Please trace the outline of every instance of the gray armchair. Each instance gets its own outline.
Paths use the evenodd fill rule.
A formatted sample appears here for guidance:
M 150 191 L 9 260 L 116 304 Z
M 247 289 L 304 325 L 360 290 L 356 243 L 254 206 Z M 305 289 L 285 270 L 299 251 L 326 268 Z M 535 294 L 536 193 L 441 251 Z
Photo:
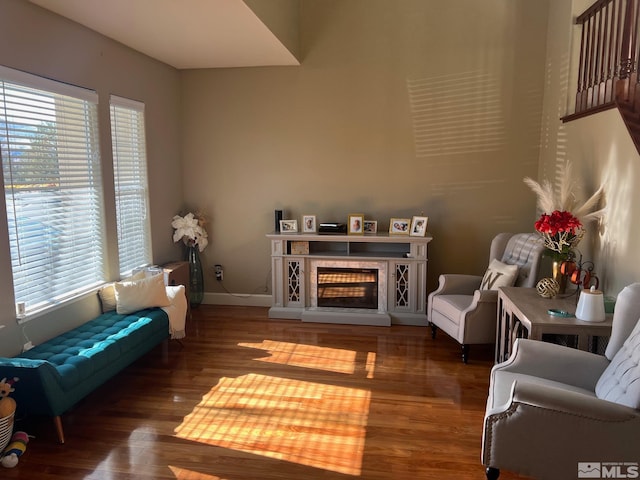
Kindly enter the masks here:
M 539 341 L 518 339 L 509 360 L 493 367 L 484 422 L 482 460 L 487 469 L 487 479 L 497 479 L 501 468 L 538 479 L 599 478 L 636 478 L 640 454 L 640 282 L 627 287 L 619 294 L 613 321 L 612 334 L 604 356 Z
M 428 296 L 427 316 L 432 330 L 432 337 L 435 338 L 438 327 L 461 344 L 463 362 L 467 363 L 468 357 L 469 345 L 494 343 L 496 336 L 497 314 L 497 289 L 481 289 L 483 276 L 452 274 L 444 274 L 439 276 L 439 287 Z M 518 266 L 514 285 L 522 287 L 534 287 L 538 280 L 542 254 L 545 249 L 541 236 L 535 233 L 500 233 L 492 240 L 489 258 L 489 264 L 495 259 L 505 264 Z

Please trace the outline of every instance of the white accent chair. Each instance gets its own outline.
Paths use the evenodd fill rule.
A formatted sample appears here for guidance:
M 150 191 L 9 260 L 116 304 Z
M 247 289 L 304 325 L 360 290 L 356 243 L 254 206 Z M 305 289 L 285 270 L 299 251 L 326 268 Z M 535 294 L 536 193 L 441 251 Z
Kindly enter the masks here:
M 437 327 L 462 344 L 462 361 L 467 363 L 470 344 L 495 344 L 497 320 L 497 289 L 480 289 L 483 276 L 456 274 L 444 274 L 439 276 L 439 287 L 428 296 L 427 316 L 432 330 L 432 338 L 436 337 Z M 490 250 L 489 261 L 498 260 L 505 264 L 518 266 L 517 276 L 513 285 L 523 287 L 534 287 L 538 280 L 542 255 L 545 249 L 542 239 L 538 233 L 500 233 L 492 241 Z
M 600 478 L 636 478 L 633 471 L 629 476 L 610 476 L 626 474 L 624 465 L 606 465 L 611 462 L 636 462 L 635 473 L 640 462 L 640 283 L 635 283 L 624 288 L 618 297 L 613 320 L 612 333 L 604 356 L 554 344 L 531 340 L 517 339 L 510 359 L 492 368 L 483 432 L 482 462 L 487 468 L 487 479 L 498 479 L 500 468 L 538 479 Z M 594 473 L 599 466 L 602 470 L 598 476 L 585 476 L 587 469 Z

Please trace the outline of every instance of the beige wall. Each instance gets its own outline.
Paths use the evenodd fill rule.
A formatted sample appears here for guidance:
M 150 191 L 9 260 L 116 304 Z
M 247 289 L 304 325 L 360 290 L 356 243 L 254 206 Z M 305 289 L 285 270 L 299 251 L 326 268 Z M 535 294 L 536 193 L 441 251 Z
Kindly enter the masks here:
M 543 138 L 540 160 L 540 177 L 553 179 L 558 165 L 570 159 L 575 173 L 578 197 L 584 199 L 593 193 L 600 184 L 604 184 L 608 211 L 601 223 L 588 225 L 588 235 L 579 246 L 585 258 L 595 262 L 595 269 L 602 281 L 602 286 L 606 294 L 614 296 L 626 285 L 640 280 L 640 251 L 639 247 L 640 229 L 640 192 L 637 187 L 640 183 L 640 158 L 617 110 L 611 110 L 565 124 L 559 121 L 560 117 L 572 111 L 576 85 L 576 61 L 579 51 L 579 27 L 572 27 L 572 18 L 584 11 L 592 3 L 584 0 L 554 0 L 550 5 L 548 40 L 547 72 L 548 86 L 545 93 L 543 124 Z
M 233 293 L 264 293 L 270 269 L 269 245 L 264 235 L 273 229 L 273 210 L 283 208 L 291 219 L 314 213 L 320 221 L 346 221 L 348 213 L 363 213 L 385 230 L 391 216 L 427 215 L 434 240 L 430 245 L 429 288 L 434 289 L 439 272 L 484 272 L 490 239 L 500 231 L 532 231 L 536 201 L 522 182 L 523 176 L 537 176 L 547 23 L 547 2 L 538 0 L 456 0 L 447 2 L 418 0 L 302 0 L 300 25 L 302 67 L 191 70 L 182 72 L 184 192 L 186 203 L 209 213 L 211 243 L 202 256 L 207 267 L 219 262 L 225 267 L 225 287 Z M 223 292 L 208 269 L 206 283 L 207 292 Z
M 23 0 L 0 0 L 0 64 L 57 80 L 96 90 L 99 96 L 99 112 L 101 153 L 104 169 L 107 229 L 110 263 L 110 278 L 118 278 L 117 249 L 109 124 L 109 94 L 115 94 L 144 102 L 146 106 L 147 138 L 150 188 L 151 218 L 154 262 L 160 263 L 179 258 L 181 250 L 172 243 L 171 217 L 181 208 L 182 196 L 179 133 L 180 92 L 178 71 Z M 11 269 L 4 199 L 0 206 L 0 270 L 5 280 L 4 287 L 0 292 L 0 331 L 0 356 L 17 353 L 24 342 L 20 330 L 16 325 L 13 293 L 10 287 Z M 37 343 L 57 332 L 63 331 L 86 320 L 91 311 L 90 306 L 68 305 L 43 318 L 30 321 L 24 329 L 33 342 Z

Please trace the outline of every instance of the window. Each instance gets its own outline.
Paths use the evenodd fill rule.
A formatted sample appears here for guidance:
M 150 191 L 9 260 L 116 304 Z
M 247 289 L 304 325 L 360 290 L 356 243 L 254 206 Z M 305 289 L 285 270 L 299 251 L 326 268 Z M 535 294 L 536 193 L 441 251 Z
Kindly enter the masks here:
M 54 305 L 73 296 L 88 291 L 104 281 L 103 202 L 97 127 L 97 96 L 95 92 L 6 68 L 0 66 L 0 155 L 2 162 L 15 300 L 25 303 L 27 315 Z
M 120 274 L 126 277 L 135 267 L 151 264 L 150 222 L 148 208 L 148 192 L 144 108 L 142 103 L 111 95 L 110 106 L 115 190 Z

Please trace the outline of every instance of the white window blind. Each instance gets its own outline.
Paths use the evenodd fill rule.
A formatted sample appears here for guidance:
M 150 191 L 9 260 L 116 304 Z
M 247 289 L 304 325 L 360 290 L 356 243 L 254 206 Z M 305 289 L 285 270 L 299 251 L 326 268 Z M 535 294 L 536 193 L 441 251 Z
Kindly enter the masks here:
M 98 141 L 97 96 L 95 92 L 5 68 L 0 66 L 0 155 L 2 160 L 14 289 L 16 302 L 25 302 L 27 315 L 54 305 L 64 300 L 87 291 L 104 281 L 103 258 L 103 200 Z
M 148 208 L 148 191 L 144 104 L 139 102 L 111 95 L 110 103 L 113 157 L 118 239 L 119 269 L 122 276 L 128 275 L 134 268 L 150 264 L 152 259 L 151 248 L 150 222 Z

